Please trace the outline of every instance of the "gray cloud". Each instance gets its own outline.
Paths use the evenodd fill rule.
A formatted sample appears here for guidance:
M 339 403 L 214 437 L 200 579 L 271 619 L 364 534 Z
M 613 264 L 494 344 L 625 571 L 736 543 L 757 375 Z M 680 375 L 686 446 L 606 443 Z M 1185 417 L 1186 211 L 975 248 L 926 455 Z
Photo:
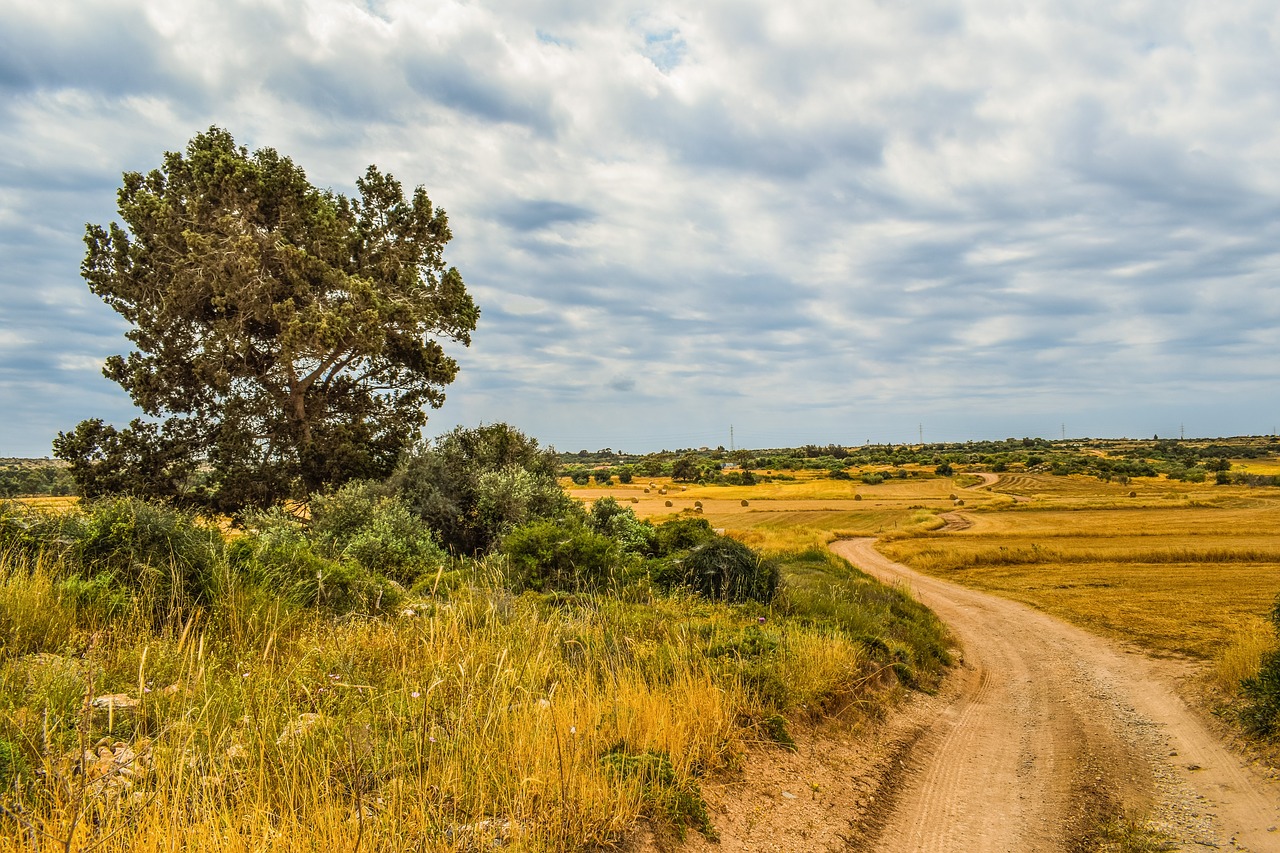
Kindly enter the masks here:
M 1065 419 L 1072 434 L 1229 433 L 1271 429 L 1280 307 L 1280 144 L 1274 9 L 1268 4 L 1050 2 L 1009 15 L 995 2 L 884 4 L 724 2 L 630 6 L 612 0 L 414 4 L 403 0 L 329 1 L 279 9 L 239 3 L 190 8 L 55 1 L 0 10 L 0 249 L 0 409 L 0 452 L 45 453 L 52 433 L 90 415 L 127 421 L 128 403 L 92 366 L 126 347 L 120 322 L 77 281 L 83 223 L 109 221 L 121 170 L 150 168 L 208 124 L 224 124 L 251 148 L 269 144 L 294 157 L 317 183 L 347 192 L 367 163 L 379 163 L 447 209 L 456 238 L 450 252 L 484 309 L 480 327 L 435 425 L 507 419 L 567 448 L 722 445 L 733 422 L 741 445 L 910 439 L 923 419 L 930 439 L 1057 433 Z

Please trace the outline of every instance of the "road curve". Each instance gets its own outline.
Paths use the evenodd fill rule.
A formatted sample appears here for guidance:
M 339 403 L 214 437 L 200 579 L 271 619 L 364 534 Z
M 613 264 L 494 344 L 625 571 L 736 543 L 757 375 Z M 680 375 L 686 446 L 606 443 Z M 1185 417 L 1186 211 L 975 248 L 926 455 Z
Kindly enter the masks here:
M 914 572 L 876 552 L 872 538 L 833 542 L 832 550 L 879 579 L 904 584 L 949 626 L 963 650 L 957 695 L 924 729 L 904 760 L 870 850 L 921 853 L 1036 851 L 1052 853 L 1085 849 L 1101 818 L 1143 814 L 1185 849 L 1232 849 L 1266 853 L 1280 850 L 1280 787 L 1246 766 L 1208 731 L 1150 659 L 1026 606 Z

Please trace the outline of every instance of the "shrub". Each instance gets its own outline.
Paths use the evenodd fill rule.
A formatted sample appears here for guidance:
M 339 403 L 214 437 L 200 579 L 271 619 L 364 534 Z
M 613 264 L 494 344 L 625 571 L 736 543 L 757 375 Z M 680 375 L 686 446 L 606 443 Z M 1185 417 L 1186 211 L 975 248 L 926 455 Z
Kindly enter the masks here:
M 338 613 L 357 612 L 373 612 L 393 607 L 399 602 L 400 594 L 379 575 L 369 571 L 357 562 L 334 559 L 317 552 L 302 523 L 279 508 L 262 513 L 251 514 L 245 518 L 250 531 L 233 541 L 228 548 L 228 559 L 234 573 L 258 586 L 270 590 L 283 601 L 296 606 L 314 606 Z
M 672 556 L 655 576 L 655 581 L 668 588 L 678 585 L 688 588 L 707 598 L 732 602 L 756 601 L 767 604 L 772 601 L 777 591 L 780 575 L 779 566 L 772 560 L 766 559 L 744 544 L 727 537 L 714 536 L 681 555 Z
M 584 470 L 575 470 L 569 475 L 572 482 L 578 485 L 588 485 L 591 478 L 591 472 Z
M 591 527 L 596 533 L 613 538 L 625 552 L 651 557 L 657 551 L 657 536 L 654 528 L 649 522 L 638 519 L 631 507 L 622 507 L 613 497 L 603 497 L 594 502 L 588 520 Z
M 616 472 L 620 483 L 625 484 L 630 484 L 633 480 L 633 469 L 629 466 L 621 466 Z
M 942 476 L 951 476 L 954 472 L 952 465 L 948 462 L 944 461 L 935 467 L 935 474 Z
M 352 560 L 368 571 L 381 574 L 405 586 L 412 586 L 423 574 L 435 571 L 447 558 L 430 531 L 399 498 L 387 497 L 382 487 L 371 482 L 348 483 L 331 495 L 317 495 L 312 498 L 312 524 L 315 541 L 326 556 L 342 560 Z
M 686 551 L 717 536 L 707 519 L 686 517 L 670 521 L 658 526 L 656 530 L 659 556 L 668 556 L 680 551 Z
M 188 513 L 135 498 L 121 497 L 101 500 L 88 505 L 80 525 L 65 523 L 58 529 L 69 538 L 63 540 L 68 561 L 87 582 L 103 592 L 110 586 L 118 586 L 130 592 L 158 623 L 177 617 L 193 608 L 209 604 L 215 597 L 221 578 L 217 570 L 221 563 L 222 535 L 216 528 L 200 524 Z
M 865 472 L 861 474 L 860 478 L 863 483 L 867 485 L 877 485 L 885 481 L 885 477 L 883 474 L 876 472 Z
M 1263 655 L 1259 674 L 1241 681 L 1241 691 L 1246 701 L 1241 717 L 1247 728 L 1254 733 L 1268 737 L 1280 736 L 1280 648 Z M 1278 639 L 1280 639 L 1280 597 L 1269 615 Z
M 576 521 L 545 519 L 535 521 L 515 529 L 504 538 L 501 549 L 508 559 L 510 569 L 509 580 L 514 591 L 595 591 L 605 588 L 619 577 L 620 549 L 613 539 L 598 533 Z
M 595 471 L 594 471 L 592 475 L 598 485 L 606 486 L 610 484 L 612 480 L 613 472 L 609 469 L 600 469 Z

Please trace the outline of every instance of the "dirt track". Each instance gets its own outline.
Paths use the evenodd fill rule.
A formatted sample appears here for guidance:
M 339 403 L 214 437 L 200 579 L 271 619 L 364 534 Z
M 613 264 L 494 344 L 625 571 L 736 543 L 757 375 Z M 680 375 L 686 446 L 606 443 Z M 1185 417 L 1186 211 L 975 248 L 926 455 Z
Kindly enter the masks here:
M 1094 849 L 1099 820 L 1127 815 L 1147 816 L 1184 850 L 1235 849 L 1264 853 L 1280 850 L 1280 786 L 1247 767 L 1218 741 L 1172 688 L 1180 667 L 1127 650 L 1026 606 L 921 575 L 880 555 L 869 538 L 834 543 L 831 549 L 880 579 L 903 583 L 947 623 L 963 647 L 963 667 L 951 689 L 955 698 L 937 705 L 885 788 L 890 797 L 880 797 L 879 824 L 863 840 L 878 851 L 1072 851 Z

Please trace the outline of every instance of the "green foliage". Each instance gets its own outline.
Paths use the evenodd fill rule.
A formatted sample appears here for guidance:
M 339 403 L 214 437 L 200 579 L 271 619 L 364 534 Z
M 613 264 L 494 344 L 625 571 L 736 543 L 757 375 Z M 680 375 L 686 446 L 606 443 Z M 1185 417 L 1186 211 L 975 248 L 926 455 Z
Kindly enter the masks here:
M 702 543 L 715 538 L 716 534 L 708 521 L 704 518 L 685 517 L 672 520 L 656 527 L 659 556 L 668 556 L 691 549 Z
M 683 842 L 687 825 L 695 828 L 709 840 L 716 841 L 718 837 L 711 823 L 700 788 L 692 778 L 681 784 L 670 757 L 666 752 L 651 750 L 632 752 L 625 742 L 619 742 L 600 757 L 601 764 L 610 772 L 621 778 L 639 782 L 649 816 L 667 820 Z
M 950 476 L 955 472 L 950 462 L 944 461 L 935 467 L 934 472 L 939 476 Z
M 472 555 L 489 551 L 506 532 L 533 519 L 572 515 L 581 509 L 560 487 L 557 479 L 559 463 L 554 450 L 540 448 L 537 441 L 506 424 L 500 423 L 470 429 L 458 428 L 442 436 L 404 461 L 389 482 L 390 489 L 438 535 L 440 542 L 454 554 Z
M 629 484 L 633 481 L 634 471 L 633 467 L 628 465 L 624 465 L 615 470 L 620 483 L 625 484 Z
M 587 470 L 583 469 L 573 471 L 569 474 L 571 481 L 578 485 L 584 486 L 589 484 L 591 477 L 591 472 Z
M 886 478 L 883 474 L 876 472 L 865 472 L 860 475 L 861 481 L 867 485 L 877 485 L 884 482 Z
M 513 530 L 503 539 L 502 550 L 510 565 L 509 583 L 514 590 L 585 592 L 604 590 L 624 578 L 622 555 L 618 543 L 576 520 L 542 519 L 530 522 Z
M 704 464 L 702 459 L 693 453 L 682 455 L 672 463 L 671 474 L 673 480 L 691 482 L 700 479 L 704 473 Z
M 458 368 L 438 341 L 468 344 L 479 314 L 456 269 L 444 265 L 443 248 L 451 237 L 446 217 L 419 187 L 407 199 L 399 182 L 371 166 L 357 182 L 357 198 L 317 189 L 290 159 L 267 147 L 251 153 L 216 126 L 190 140 L 184 152 L 167 153 L 159 170 L 125 173 L 117 201 L 122 224 L 88 225 L 82 273 L 91 290 L 132 325 L 126 336 L 136 351 L 108 358 L 104 374 L 122 386 L 146 415 L 164 420 L 160 425 L 136 421 L 122 431 L 91 419 L 53 444 L 86 496 L 119 492 L 155 496 L 232 512 L 266 506 L 354 479 L 386 476 L 426 422 L 425 408 L 438 407 Z
M 654 578 L 659 585 L 670 588 L 680 585 L 708 598 L 732 602 L 756 601 L 767 604 L 772 601 L 777 591 L 780 577 L 778 565 L 773 560 L 765 558 L 744 544 L 729 538 L 714 535 L 686 552 L 669 556 Z
M 645 556 L 653 556 L 658 549 L 657 532 L 651 523 L 639 519 L 631 508 L 622 506 L 613 497 L 604 497 L 595 501 L 588 517 L 588 522 L 593 530 L 616 541 L 624 552 Z
M 39 495 L 62 496 L 74 494 L 75 484 L 68 468 L 64 465 L 41 459 L 15 459 L 7 461 L 0 461 L 0 498 Z
M 1241 719 L 1249 730 L 1256 734 L 1267 737 L 1280 736 L 1280 648 L 1265 654 L 1258 674 L 1241 682 L 1241 691 L 1246 701 L 1241 713 Z M 1277 598 L 1275 605 L 1269 615 L 1278 639 L 1280 639 L 1280 598 Z
M 606 468 L 602 469 L 598 469 L 592 472 L 592 476 L 598 485 L 607 486 L 612 482 L 613 472 L 609 469 Z
M 328 555 L 337 559 L 353 561 L 369 572 L 378 573 L 404 586 L 411 586 L 427 573 L 434 573 L 448 558 L 435 541 L 429 528 L 399 499 L 387 495 L 380 485 L 367 482 L 352 482 L 329 495 L 317 495 L 311 500 L 313 536 L 318 546 Z
M 760 722 L 760 728 L 771 740 L 788 751 L 794 752 L 798 750 L 798 745 L 788 731 L 786 719 L 777 713 L 765 715 Z
M 317 552 L 317 545 L 307 534 L 306 526 L 299 520 L 277 508 L 266 512 L 252 515 L 247 520 L 249 531 L 232 541 L 228 549 L 230 567 L 242 579 L 295 607 L 317 607 L 337 613 L 374 612 L 393 608 L 401 595 L 379 575 L 368 570 L 357 561 L 334 559 Z

